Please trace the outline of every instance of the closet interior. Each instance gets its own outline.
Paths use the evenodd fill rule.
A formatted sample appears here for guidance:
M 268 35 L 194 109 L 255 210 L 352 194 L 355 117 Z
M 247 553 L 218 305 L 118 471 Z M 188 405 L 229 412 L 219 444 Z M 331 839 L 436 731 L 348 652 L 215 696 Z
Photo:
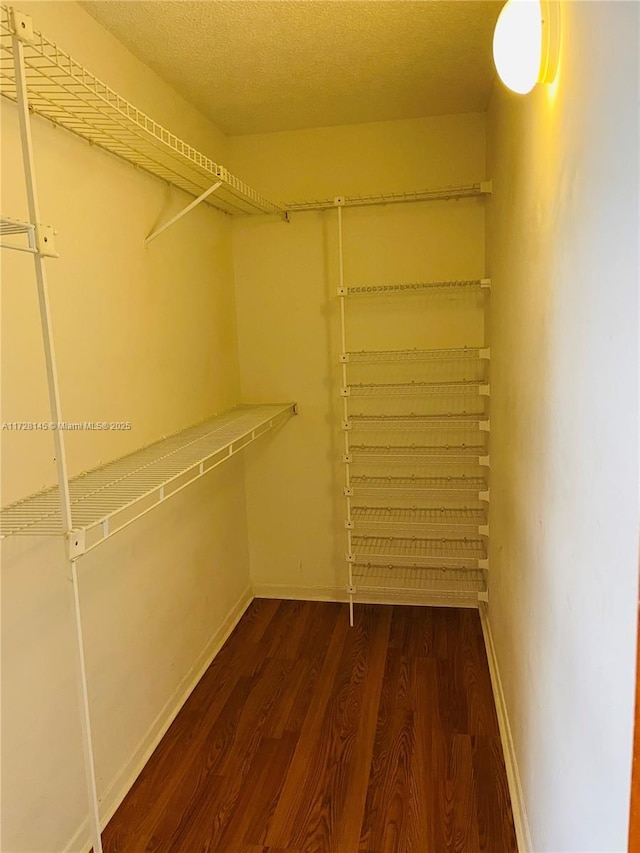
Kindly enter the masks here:
M 544 240 L 531 235 L 568 217 L 556 210 L 560 190 L 538 205 L 550 156 L 530 172 L 513 140 L 530 129 L 496 84 L 489 43 L 502 3 L 310 3 L 308 23 L 293 3 L 138 4 L 107 2 L 0 5 L 0 82 L 2 133 L 3 464 L 0 521 L 7 646 L 7 759 L 10 805 L 3 842 L 9 849 L 102 850 L 102 832 L 242 617 L 267 620 L 278 637 L 293 625 L 291 647 L 311 630 L 294 602 L 329 602 L 324 632 L 339 608 L 357 650 L 362 625 L 389 618 L 390 659 L 402 648 L 419 649 L 406 672 L 446 680 L 446 661 L 459 655 L 438 612 L 438 648 L 403 626 L 402 608 L 412 607 L 416 626 L 429 608 L 465 608 L 456 617 L 488 665 L 484 694 L 494 693 L 519 849 L 530 849 L 515 755 L 526 728 L 516 694 L 538 665 L 514 640 L 546 595 L 541 578 L 560 584 L 555 530 L 573 530 L 568 486 L 544 454 L 569 420 L 539 415 L 574 368 L 553 372 L 547 345 L 565 357 L 549 318 L 572 300 L 549 284 L 560 250 L 530 282 Z M 239 36 L 245 34 L 236 59 L 253 79 L 219 85 L 205 105 L 199 80 L 186 79 L 181 44 L 192 43 L 194 67 L 208 67 L 213 79 Z M 475 738 L 474 676 L 467 671 L 468 708 L 446 695 L 440 712 L 456 738 Z M 563 95 L 563 81 L 526 102 L 555 116 L 583 101 Z M 336 91 L 330 93 L 318 55 L 299 65 L 312 36 L 323 49 Z M 296 25 L 300 43 L 283 35 L 277 60 L 261 78 L 258 66 L 272 60 L 276 34 Z M 409 63 L 412 103 L 391 98 Z M 492 601 L 506 682 L 504 693 L 489 618 Z M 565 514 L 562 527 L 545 508 L 542 492 Z M 253 599 L 283 600 L 284 627 L 277 627 L 276 607 Z M 412 31 L 419 26 L 435 52 L 415 46 Z M 430 102 L 412 80 L 428 71 Z M 261 56 L 259 21 L 274 28 Z M 553 550 L 555 570 L 537 571 Z M 215 37 L 221 41 L 209 57 L 202 45 Z M 574 162 L 578 143 L 556 163 Z M 288 63 L 301 73 L 283 84 Z M 350 66 L 349 43 L 363 49 Z M 389 33 L 389 52 L 374 39 Z M 522 496 L 530 482 L 539 499 Z M 313 123 L 321 104 L 327 121 Z M 245 112 L 233 110 L 233 91 Z
M 351 282 L 343 232 L 360 212 L 380 208 L 392 215 L 400 206 L 478 205 L 492 190 L 481 174 L 474 184 L 281 203 L 273 202 L 137 108 L 34 27 L 30 14 L 2 5 L 0 25 L 0 92 L 17 105 L 29 222 L 2 215 L 2 248 L 32 254 L 44 347 L 50 422 L 37 425 L 53 439 L 58 484 L 8 505 L 0 515 L 1 536 L 58 536 L 64 539 L 73 591 L 78 669 L 83 719 L 85 770 L 92 811 L 93 851 L 100 851 L 100 822 L 77 564 L 81 558 L 271 430 L 281 426 L 298 411 L 295 403 L 245 403 L 78 475 L 69 476 L 65 449 L 66 428 L 54 347 L 55 333 L 49 303 L 47 268 L 57 257 L 55 224 L 42 223 L 36 178 L 38 159 L 32 140 L 31 121 L 45 119 L 189 195 L 194 199 L 144 237 L 147 246 L 202 203 L 231 216 L 277 216 L 285 230 L 293 217 L 320 213 L 337 227 L 337 290 L 340 319 L 340 349 L 334 354 L 342 380 L 331 392 L 342 405 L 340 421 L 331 426 L 343 435 L 346 562 L 343 582 L 353 624 L 354 602 L 371 600 L 473 606 L 486 599 L 489 472 L 488 350 L 475 329 L 472 340 L 454 337 L 454 347 L 434 347 L 433 329 L 410 320 L 427 312 L 431 303 L 445 302 L 445 313 L 470 300 L 480 314 L 491 284 L 480 269 L 475 279 L 431 280 L 427 268 L 421 281 Z M 118 429 L 118 423 L 85 423 L 85 430 Z M 357 238 L 366 246 L 365 231 Z

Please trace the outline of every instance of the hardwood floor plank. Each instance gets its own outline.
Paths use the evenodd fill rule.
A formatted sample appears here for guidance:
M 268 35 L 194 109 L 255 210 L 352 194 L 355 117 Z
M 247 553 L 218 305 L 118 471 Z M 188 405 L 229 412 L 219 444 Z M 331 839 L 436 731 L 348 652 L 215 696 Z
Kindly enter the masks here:
M 471 740 L 469 735 L 456 733 L 447 738 L 446 749 L 446 769 L 444 774 L 440 773 L 436 787 L 438 803 L 444 807 L 442 811 L 444 818 L 441 824 L 442 835 L 440 843 L 444 843 L 441 849 L 455 853 L 466 853 L 466 851 L 480 851 L 480 847 L 475 804 L 475 781 L 472 769 Z
M 366 803 L 367 785 L 373 753 L 375 732 L 377 727 L 378 711 L 385 669 L 385 663 L 393 609 L 387 606 L 380 614 L 381 629 L 377 632 L 371 647 L 367 671 L 362 674 L 363 690 L 359 709 L 357 713 L 358 725 L 349 753 L 345 750 L 344 756 L 348 769 L 348 780 L 345 791 L 344 802 L 345 813 L 340 821 L 332 838 L 332 842 L 337 850 L 353 851 L 357 850 Z
M 441 648 L 446 648 L 446 654 L 439 657 L 437 663 L 439 712 L 442 726 L 447 732 L 465 734 L 469 732 L 469 722 L 468 699 L 465 687 L 464 674 L 464 659 L 460 651 L 457 641 L 461 631 L 461 611 L 447 608 L 449 612 L 447 620 L 441 620 L 441 630 L 447 640 L 441 641 Z
M 268 660 L 261 672 L 251 680 L 249 692 L 241 703 L 230 703 L 228 714 L 217 723 L 192 759 L 185 774 L 178 797 L 173 800 L 179 808 L 168 808 L 155 828 L 153 835 L 154 844 L 170 837 L 172 849 L 201 850 L 217 849 L 208 845 L 215 842 L 234 813 L 243 783 L 248 779 L 253 758 L 261 740 L 263 726 L 272 708 L 277 702 L 292 667 L 292 662 L 279 660 Z
M 261 745 L 261 754 L 256 758 L 255 775 L 252 769 L 251 786 L 246 784 L 243 799 L 238 808 L 238 819 L 230 824 L 226 834 L 220 839 L 220 849 L 232 850 L 244 843 L 251 843 L 265 837 L 270 826 L 298 740 L 297 734 L 286 732 L 281 739 L 264 739 Z
M 246 773 L 234 773 L 223 776 L 217 789 L 201 800 L 197 813 L 197 820 L 190 820 L 187 831 L 179 838 L 179 846 L 173 849 L 195 850 L 207 853 L 237 849 L 245 844 L 245 836 L 252 822 L 268 821 L 280 788 L 294 751 L 297 738 L 288 734 L 283 740 L 262 739 L 248 766 Z M 276 777 L 281 779 L 280 787 L 276 782 Z
M 254 600 L 166 733 L 123 803 L 103 832 L 104 843 L 119 851 L 127 849 L 126 840 L 121 838 L 136 832 L 142 837 L 148 831 L 171 798 L 179 785 L 193 744 L 197 744 L 205 729 L 215 724 L 233 690 L 237 688 L 239 678 L 245 673 L 250 675 L 261 664 L 256 648 L 264 631 L 277 612 L 279 601 Z M 149 808 L 150 798 L 154 803 L 154 808 Z
M 424 651 L 426 647 L 422 641 L 423 633 L 406 624 L 405 614 L 396 620 L 395 612 L 385 673 L 364 818 L 360 840 L 359 850 L 363 853 L 374 850 L 384 853 L 388 850 L 401 851 L 430 850 L 430 824 L 424 820 L 422 804 L 428 794 L 427 770 L 429 757 L 431 728 L 429 704 L 434 694 L 429 695 L 425 707 L 419 707 L 428 674 L 429 660 L 425 657 L 407 656 L 415 640 L 419 638 L 419 648 Z
M 302 853 L 291 848 L 284 849 L 284 848 L 263 847 L 262 845 L 257 846 L 255 845 L 243 845 L 237 848 L 233 848 L 233 853 Z
M 292 836 L 305 838 L 309 832 L 322 833 L 326 831 L 326 825 L 315 826 L 318 791 L 324 782 L 326 764 L 335 747 L 326 736 L 336 712 L 336 694 L 342 695 L 343 703 L 347 701 L 346 688 L 350 681 L 354 666 L 358 666 L 358 652 L 366 642 L 366 622 L 362 618 L 355 629 L 349 629 L 346 608 L 342 608 L 325 661 L 317 682 L 316 698 L 302 727 L 298 744 L 270 830 L 267 836 L 267 844 L 274 846 L 294 846 Z
M 103 834 L 105 853 L 348 853 L 517 853 L 506 775 L 478 612 L 443 608 L 357 606 L 355 628 L 348 628 L 348 607 L 339 603 L 254 601 L 175 720 Z
M 306 718 L 308 710 L 316 692 L 316 682 L 323 666 L 340 611 L 340 604 L 323 608 L 320 612 L 315 608 L 302 612 L 300 618 L 303 628 L 298 655 L 290 681 L 286 688 L 281 701 L 274 709 L 265 727 L 265 734 L 270 737 L 279 738 L 286 731 L 299 733 Z
M 270 638 L 270 644 L 267 653 L 267 657 L 276 657 L 295 661 L 300 655 L 300 647 L 306 626 L 312 612 L 311 602 L 299 601 L 283 601 L 280 606 L 279 617 L 274 624 L 277 629 Z
M 375 717 L 389 630 L 390 610 L 385 614 L 374 614 L 372 607 L 361 607 L 353 629 L 347 629 L 339 666 L 323 713 L 313 717 L 309 725 L 303 728 L 288 778 L 281 802 L 288 800 L 287 808 L 278 810 L 267 841 L 275 845 L 323 850 L 357 843 L 364 797 L 360 794 L 368 775 L 368 756 L 357 756 L 358 736 L 370 743 L 375 726 Z M 309 749 L 314 751 L 313 768 L 309 767 Z M 364 733 L 367 727 L 371 730 L 365 738 Z M 354 792 L 360 787 L 358 798 Z
M 425 808 L 425 804 L 430 801 L 432 788 L 433 744 L 434 729 L 438 722 L 434 710 L 437 687 L 436 662 L 432 654 L 410 659 L 415 731 L 415 749 L 411 764 L 413 782 L 412 791 L 408 806 L 409 813 L 407 826 L 412 830 L 407 839 L 407 853 L 414 850 L 435 851 L 434 821 Z M 433 643 L 428 647 L 433 652 Z

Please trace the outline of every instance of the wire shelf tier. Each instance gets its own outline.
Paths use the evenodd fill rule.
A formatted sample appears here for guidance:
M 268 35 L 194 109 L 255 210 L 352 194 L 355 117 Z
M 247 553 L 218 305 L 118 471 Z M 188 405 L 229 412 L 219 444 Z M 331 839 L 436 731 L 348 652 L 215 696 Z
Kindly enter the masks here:
M 352 561 L 401 566 L 406 565 L 416 568 L 423 566 L 445 566 L 479 568 L 478 561 L 487 560 L 486 540 L 479 538 L 435 538 L 353 535 L 351 548 Z
M 0 247 L 33 253 L 35 252 L 35 226 L 31 223 L 3 216 L 0 220 Z M 19 243 L 5 242 L 5 238 L 18 238 L 22 236 L 27 238 L 27 245 L 22 245 Z
M 486 592 L 486 579 L 482 569 L 431 568 L 415 569 L 416 568 L 382 566 L 365 563 L 354 563 L 352 567 L 353 584 L 356 595 L 381 594 L 388 596 L 400 595 L 404 593 L 411 595 L 424 595 L 429 598 L 440 598 L 457 602 L 462 597 L 468 597 L 471 604 L 477 603 L 478 594 Z
M 221 180 L 222 186 L 206 199 L 207 203 L 228 213 L 284 213 L 280 206 L 266 199 L 212 160 L 189 145 L 128 102 L 38 31 L 33 31 L 33 41 L 23 41 L 26 80 L 30 108 L 35 112 L 113 154 L 195 196 L 199 196 L 216 182 Z M 12 24 L 9 7 L 2 5 L 0 9 L 0 93 L 11 101 L 16 101 L 16 85 L 13 61 Z
M 30 223 L 6 217 L 2 217 L 0 220 L 0 236 L 27 234 L 32 234 L 34 231 L 34 225 Z
M 395 530 L 426 531 L 444 529 L 477 532 L 479 527 L 486 527 L 488 523 L 486 507 L 433 507 L 415 506 L 409 507 L 387 506 L 352 506 L 350 511 L 353 529 L 370 528 L 391 528 Z
M 483 182 L 469 185 L 445 187 L 431 190 L 427 189 L 412 191 L 366 195 L 357 195 L 341 197 L 339 205 L 335 199 L 322 199 L 307 201 L 294 201 L 287 204 L 286 209 L 292 212 L 296 212 L 308 210 L 326 210 L 337 206 L 346 207 L 354 207 L 405 203 L 423 201 L 446 201 L 467 198 L 481 197 L 491 193 L 491 182 Z
M 457 428 L 468 429 L 470 424 L 480 424 L 488 421 L 488 415 L 484 413 L 470 413 L 466 414 L 453 413 L 449 414 L 404 414 L 400 415 L 382 414 L 350 414 L 347 428 L 356 427 L 380 430 L 412 430 L 430 428 Z
M 370 462 L 389 460 L 395 462 L 418 462 L 422 460 L 437 461 L 450 458 L 468 460 L 488 456 L 488 451 L 484 445 L 468 445 L 464 444 L 450 445 L 378 445 L 350 444 L 350 456 L 353 463 L 369 461 Z
M 354 351 L 343 354 L 341 361 L 356 363 L 376 363 L 416 361 L 477 359 L 489 357 L 489 349 L 483 350 L 479 348 L 463 347 L 464 348 L 432 349 L 380 350 L 366 350 Z
M 414 381 L 389 383 L 355 383 L 347 386 L 343 393 L 344 396 L 364 397 L 381 396 L 409 396 L 463 394 L 479 393 L 480 389 L 488 385 L 487 381 L 483 379 L 474 379 L 470 380 L 462 380 L 435 382 Z
M 398 294 L 429 292 L 438 292 L 452 290 L 468 292 L 484 292 L 490 290 L 490 279 L 476 279 L 474 280 L 448 280 L 378 285 L 369 285 L 344 288 L 344 292 L 338 295 L 351 296 L 375 296 L 379 295 L 392 296 Z
M 466 476 L 462 475 L 425 477 L 421 476 L 381 476 L 355 475 L 351 477 L 350 486 L 352 492 L 355 496 L 386 494 L 400 496 L 428 493 L 447 494 L 477 494 L 488 490 L 488 483 L 484 476 Z
M 80 550 L 87 551 L 99 543 L 218 465 L 273 427 L 286 421 L 295 411 L 295 404 L 242 405 L 71 480 L 70 489 L 73 531 L 84 532 L 85 547 Z M 8 506 L 0 512 L 0 536 L 21 535 L 47 535 L 64 533 L 60 514 L 58 486 Z

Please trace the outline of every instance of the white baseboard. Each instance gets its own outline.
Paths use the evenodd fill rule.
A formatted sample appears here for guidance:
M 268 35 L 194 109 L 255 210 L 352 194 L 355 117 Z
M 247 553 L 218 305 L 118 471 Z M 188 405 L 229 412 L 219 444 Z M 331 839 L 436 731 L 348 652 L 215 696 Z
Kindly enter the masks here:
M 208 643 L 165 705 L 161 710 L 143 737 L 134 753 L 100 798 L 101 827 L 104 828 L 122 802 L 160 741 L 228 637 L 239 621 L 254 597 L 251 586 L 247 586 L 222 625 Z M 65 853 L 87 853 L 91 848 L 88 825 L 86 821 L 76 832 L 65 849 Z
M 496 709 L 506 768 L 518 848 L 519 853 L 533 853 L 533 850 L 523 794 L 512 735 L 498 665 L 497 658 L 490 625 L 487 606 L 483 604 L 480 608 L 481 621 Z
M 355 603 L 380 603 L 410 605 L 461 607 L 478 608 L 478 603 L 477 593 L 462 592 L 457 595 L 422 592 L 415 595 L 409 592 L 395 592 L 385 591 L 380 593 L 355 594 Z M 348 602 L 348 595 L 344 586 L 336 587 L 317 587 L 295 586 L 263 584 L 254 584 L 253 589 L 255 598 L 269 598 L 293 600 Z
M 268 598 L 275 599 L 321 601 L 346 602 L 348 598 L 345 587 L 315 587 L 280 585 L 253 583 L 253 594 L 255 598 Z

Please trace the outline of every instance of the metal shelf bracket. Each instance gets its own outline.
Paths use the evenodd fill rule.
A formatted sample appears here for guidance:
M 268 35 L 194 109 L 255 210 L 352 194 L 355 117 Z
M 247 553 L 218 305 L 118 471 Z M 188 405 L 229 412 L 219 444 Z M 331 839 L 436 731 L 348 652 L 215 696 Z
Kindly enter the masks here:
M 55 236 L 56 232 L 52 226 L 37 224 L 35 227 L 35 232 L 36 248 L 40 255 L 47 257 L 59 258 L 59 254 L 56 252 L 55 243 Z
M 19 11 L 14 8 L 10 8 L 10 19 L 12 32 L 20 41 L 29 44 L 35 42 L 32 20 L 30 15 Z
M 67 557 L 71 562 L 81 556 L 85 553 L 85 530 L 71 530 L 66 536 Z
M 158 236 L 179 220 L 202 202 L 222 185 L 222 181 L 218 181 L 210 187 L 193 201 L 165 223 L 145 238 L 145 244 L 147 245 Z

